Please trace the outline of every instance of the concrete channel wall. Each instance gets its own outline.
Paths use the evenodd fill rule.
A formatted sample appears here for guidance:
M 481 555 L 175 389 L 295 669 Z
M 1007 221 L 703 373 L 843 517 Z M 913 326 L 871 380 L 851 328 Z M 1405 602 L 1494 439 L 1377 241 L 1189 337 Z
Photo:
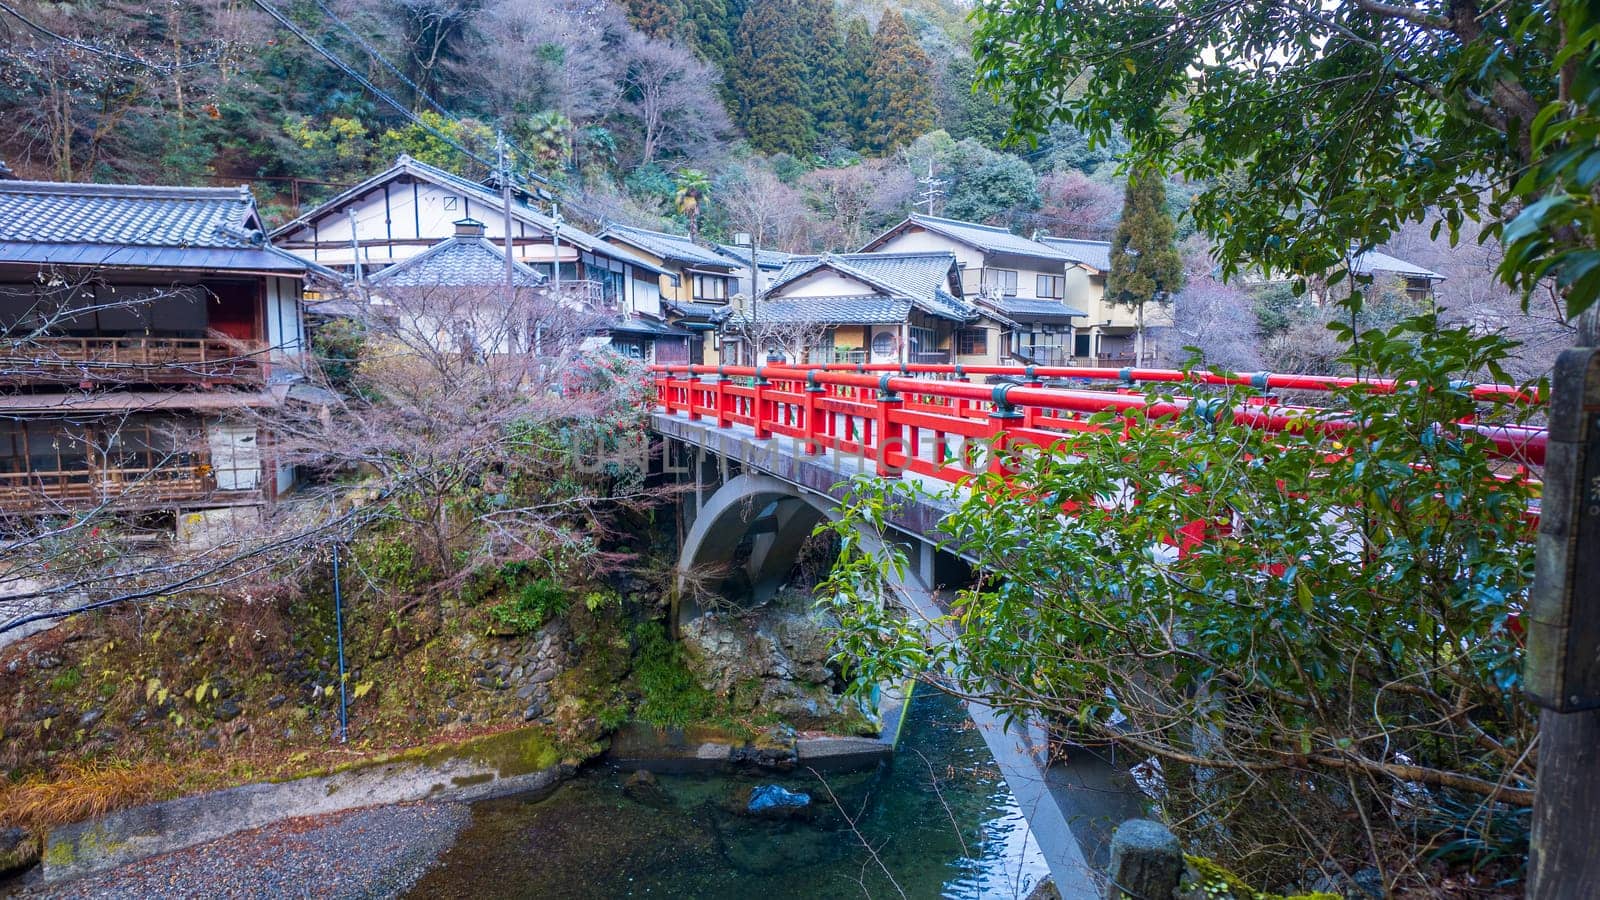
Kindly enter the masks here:
M 458 757 L 372 764 L 337 773 L 282 782 L 251 784 L 113 812 L 98 819 L 53 829 L 47 836 L 41 866 L 45 882 L 65 881 L 295 817 L 325 814 L 358 808 L 424 800 L 465 801 L 551 790 L 575 770 L 559 763 L 533 768 L 530 757 L 507 750 L 505 735 L 462 746 Z

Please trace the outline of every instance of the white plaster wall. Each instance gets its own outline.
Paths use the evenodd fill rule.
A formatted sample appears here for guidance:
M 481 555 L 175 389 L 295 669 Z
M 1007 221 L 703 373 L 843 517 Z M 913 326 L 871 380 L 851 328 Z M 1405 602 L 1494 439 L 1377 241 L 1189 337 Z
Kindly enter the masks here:
M 873 252 L 905 253 L 920 252 L 952 252 L 956 257 L 958 264 L 975 270 L 983 266 L 983 254 L 975 249 L 935 233 L 924 231 L 907 231 L 892 237 Z
M 878 293 L 875 288 L 854 279 L 845 277 L 830 270 L 822 269 L 785 284 L 769 296 L 792 298 L 839 296 L 861 296 Z

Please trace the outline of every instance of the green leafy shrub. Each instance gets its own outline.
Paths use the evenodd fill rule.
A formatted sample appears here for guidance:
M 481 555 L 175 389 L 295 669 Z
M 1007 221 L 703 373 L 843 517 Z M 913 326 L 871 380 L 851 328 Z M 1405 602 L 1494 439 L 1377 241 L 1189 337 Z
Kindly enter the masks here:
M 657 622 L 642 624 L 637 630 L 639 644 L 634 667 L 634 679 L 641 694 L 637 715 L 640 720 L 657 728 L 681 728 L 716 718 L 722 710 L 714 695 L 699 684 L 687 666 L 681 646 L 669 638 L 663 625 Z
M 552 618 L 563 615 L 571 608 L 572 596 L 566 589 L 552 579 L 542 578 L 522 583 L 514 597 L 489 606 L 489 614 L 498 623 L 520 634 L 526 634 L 537 630 Z
M 958 636 L 946 645 L 881 604 L 888 566 L 904 566 L 903 556 L 879 559 L 864 551 L 859 530 L 878 531 L 906 488 L 863 480 L 836 531 L 843 549 L 824 594 L 842 621 L 842 647 L 868 684 L 939 671 L 957 688 L 1022 716 L 1046 718 L 1071 739 L 1113 743 L 1161 763 L 1169 819 L 1186 823 L 1185 838 L 1261 883 L 1297 882 L 1309 857 L 1330 871 L 1379 863 L 1394 878 L 1447 840 L 1458 857 L 1488 858 L 1518 848 L 1516 830 L 1479 827 L 1532 803 L 1534 718 L 1519 693 L 1522 650 L 1518 621 L 1534 574 L 1534 483 L 1517 475 L 1478 426 L 1525 421 L 1535 409 L 1478 401 L 1461 379 L 1508 380 L 1497 364 L 1507 343 L 1423 316 L 1391 329 L 1341 333 L 1349 369 L 1397 381 L 1392 394 L 1357 386 L 1320 399 L 1343 412 L 1301 408 L 1286 431 L 1251 427 L 1253 391 L 1242 389 L 1151 396 L 1166 412 L 1099 413 L 1066 447 L 1021 449 L 1006 460 L 1014 476 L 974 475 L 940 527 L 983 574 L 955 598 L 948 620 L 934 625 Z M 1479 843 L 1460 842 L 1461 828 L 1439 822 L 1454 804 L 1470 808 Z

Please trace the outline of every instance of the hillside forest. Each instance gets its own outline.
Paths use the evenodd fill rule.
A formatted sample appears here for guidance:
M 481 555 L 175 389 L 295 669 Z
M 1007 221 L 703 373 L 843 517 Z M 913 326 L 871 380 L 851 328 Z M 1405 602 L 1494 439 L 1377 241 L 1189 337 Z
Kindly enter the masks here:
M 967 9 L 955 0 L 282 0 L 195 0 L 178 4 L 100 0 L 71 4 L 25 0 L 0 11 L 0 156 L 24 178 L 187 184 L 250 184 L 274 224 L 387 166 L 402 153 L 479 178 L 496 164 L 497 133 L 505 134 L 514 172 L 545 184 L 567 218 L 596 228 L 606 220 L 695 233 L 716 242 L 746 231 L 763 247 L 799 252 L 853 249 L 912 210 L 1067 237 L 1110 239 L 1122 215 L 1126 177 L 1117 140 L 1095 146 L 1067 124 L 1026 146 L 1007 142 L 1008 109 L 975 83 Z M 1239 369 L 1336 370 L 1339 345 L 1325 326 L 1335 310 L 1309 301 L 1286 283 L 1246 286 L 1217 282 L 1208 248 L 1183 215 L 1196 186 L 1168 178 L 1165 200 L 1185 262 L 1185 289 L 1174 298 L 1176 325 L 1159 346 L 1166 363 L 1179 364 L 1199 350 L 1207 363 Z M 1518 375 L 1541 374 L 1571 335 L 1552 297 L 1526 307 L 1492 277 L 1500 252 L 1468 232 L 1454 247 L 1420 224 L 1402 232 L 1386 251 L 1445 276 L 1434 299 L 1447 320 L 1467 320 L 1523 342 Z M 1378 285 L 1362 316 L 1379 326 L 1418 311 L 1403 291 Z

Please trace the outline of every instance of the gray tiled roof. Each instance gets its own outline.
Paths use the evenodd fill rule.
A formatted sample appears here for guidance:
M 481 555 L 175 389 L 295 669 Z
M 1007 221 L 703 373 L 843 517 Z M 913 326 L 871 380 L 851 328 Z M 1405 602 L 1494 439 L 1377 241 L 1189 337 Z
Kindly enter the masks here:
M 761 269 L 768 271 L 781 270 L 794 255 L 782 251 L 757 248 L 756 252 L 757 264 Z M 733 261 L 737 265 L 748 267 L 750 256 L 750 248 L 727 244 L 714 244 L 717 253 Z
M 367 282 L 374 287 L 478 286 L 503 284 L 505 279 L 505 256 L 502 249 L 482 237 L 456 238 L 452 237 L 437 244 L 422 253 L 373 274 Z M 513 267 L 516 284 L 523 286 L 536 286 L 546 282 L 546 276 L 517 261 Z
M 726 305 L 672 300 L 663 298 L 662 303 L 667 310 L 685 318 L 709 321 L 719 321 L 730 314 L 732 307 Z
M 62 183 L 0 180 L 0 260 L 23 263 L 266 270 L 303 272 L 316 267 L 265 242 L 253 197 L 247 188 L 212 188 Z
M 609 326 L 608 330 L 614 333 L 622 333 L 660 337 L 691 337 L 691 332 L 680 327 L 645 316 L 630 315 L 619 319 Z
M 913 305 L 911 300 L 874 294 L 857 296 L 813 297 L 786 299 L 762 299 L 755 307 L 754 319 L 766 322 L 809 322 L 847 324 L 892 324 L 906 321 Z
M 820 268 L 829 268 L 874 289 L 882 298 L 908 300 L 914 306 L 930 314 L 959 321 L 971 321 L 976 315 L 976 311 L 946 290 L 955 261 L 954 255 L 947 252 L 923 252 L 919 253 L 871 253 L 792 257 L 767 290 L 781 297 L 784 286 Z M 796 302 L 811 302 L 813 298 L 795 298 Z
M 662 259 L 720 268 L 732 268 L 735 263 L 713 251 L 695 244 L 687 237 L 646 229 L 609 223 L 601 232 L 601 238 L 612 236 Z
M 1403 275 L 1402 276 L 1442 281 L 1444 276 L 1388 254 L 1376 251 L 1370 251 L 1359 254 L 1354 258 L 1352 267 L 1355 274 L 1364 276 L 1382 273 Z
M 1069 261 L 1067 255 L 1050 246 L 1015 234 L 1005 228 L 936 217 L 914 214 L 867 244 L 864 250 L 880 245 L 906 227 L 914 225 L 988 253 L 998 253 L 1059 262 Z
M 1102 272 L 1108 272 L 1111 267 L 1110 256 L 1111 244 L 1105 241 L 1083 240 L 1040 236 L 1039 241 L 1066 254 L 1072 261 L 1083 264 Z
M 1019 322 L 1045 322 L 1055 320 L 1065 321 L 1069 317 L 1084 317 L 1088 314 L 1082 310 L 1067 306 L 1060 301 L 1010 297 L 1001 297 L 991 301 L 996 310 L 1008 317 Z

